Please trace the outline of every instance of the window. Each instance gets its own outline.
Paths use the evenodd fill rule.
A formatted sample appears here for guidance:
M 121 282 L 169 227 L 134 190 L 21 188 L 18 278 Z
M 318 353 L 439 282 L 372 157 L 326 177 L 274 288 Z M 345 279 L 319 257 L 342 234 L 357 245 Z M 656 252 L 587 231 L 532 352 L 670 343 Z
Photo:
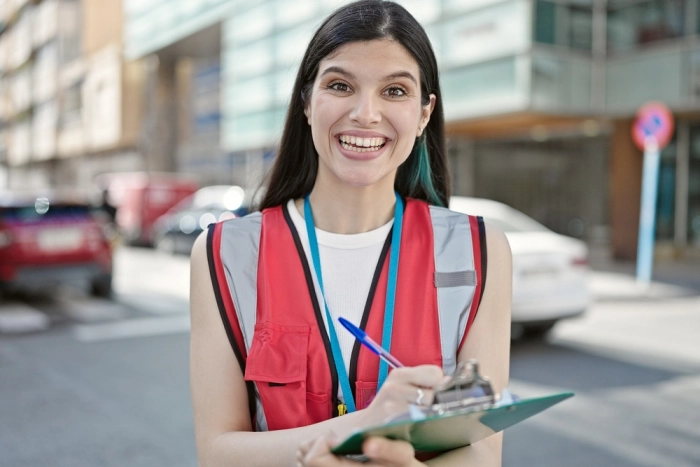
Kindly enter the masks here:
M 60 122 L 63 126 L 76 124 L 81 122 L 82 103 L 81 88 L 82 82 L 79 82 L 62 91 L 60 98 L 60 105 L 59 116 Z
M 676 179 L 676 162 L 677 146 L 675 135 L 673 139 L 661 152 L 660 157 L 661 155 L 658 178 L 658 187 L 656 213 L 656 239 L 664 241 L 672 241 L 674 237 L 675 225 L 675 201 Z
M 654 0 L 630 3 L 618 0 L 609 2 L 608 27 L 608 46 L 610 50 L 622 50 L 636 47 L 662 40 L 683 36 L 685 31 L 685 12 L 687 0 Z
M 592 44 L 592 10 L 590 2 L 572 2 L 568 4 L 546 0 L 538 0 L 535 9 L 535 23 L 534 38 L 535 42 L 568 47 L 575 49 L 590 51 Z
M 64 64 L 76 59 L 80 57 L 82 53 L 81 25 L 81 7 L 80 3 L 74 0 L 68 0 L 60 3 L 59 14 L 59 44 L 60 62 Z
M 700 127 L 695 126 L 691 128 L 691 138 L 688 173 L 688 244 L 700 249 Z

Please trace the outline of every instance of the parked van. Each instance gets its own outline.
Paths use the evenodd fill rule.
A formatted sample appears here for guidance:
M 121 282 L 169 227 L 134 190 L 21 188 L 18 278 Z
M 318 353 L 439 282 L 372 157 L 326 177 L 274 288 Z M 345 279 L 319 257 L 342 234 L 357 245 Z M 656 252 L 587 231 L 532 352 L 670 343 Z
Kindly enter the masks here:
M 127 244 L 138 245 L 153 245 L 153 225 L 158 218 L 182 200 L 196 191 L 199 187 L 198 183 L 193 179 L 182 174 L 158 172 L 125 172 L 98 175 L 95 180 L 96 184 L 107 193 L 107 201 L 116 208 L 116 223 L 122 237 Z

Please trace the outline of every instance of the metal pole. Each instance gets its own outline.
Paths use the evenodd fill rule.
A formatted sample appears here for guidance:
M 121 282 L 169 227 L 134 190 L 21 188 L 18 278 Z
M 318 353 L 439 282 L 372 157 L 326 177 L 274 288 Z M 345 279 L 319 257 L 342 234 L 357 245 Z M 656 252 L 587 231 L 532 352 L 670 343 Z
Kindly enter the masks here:
M 591 105 L 593 112 L 600 112 L 604 111 L 606 104 L 606 70 L 607 48 L 607 0 L 594 0 L 592 12 L 592 58 L 591 63 L 592 67 L 591 72 Z
M 648 287 L 651 281 L 653 262 L 655 229 L 656 205 L 658 186 L 658 177 L 660 161 L 660 151 L 656 139 L 652 137 L 648 137 L 645 142 L 645 147 L 643 165 L 642 188 L 641 199 L 636 278 L 638 284 Z
M 688 219 L 689 176 L 690 129 L 688 121 L 681 121 L 678 126 L 677 133 L 676 183 L 675 198 L 674 246 L 680 250 L 684 249 L 687 245 Z

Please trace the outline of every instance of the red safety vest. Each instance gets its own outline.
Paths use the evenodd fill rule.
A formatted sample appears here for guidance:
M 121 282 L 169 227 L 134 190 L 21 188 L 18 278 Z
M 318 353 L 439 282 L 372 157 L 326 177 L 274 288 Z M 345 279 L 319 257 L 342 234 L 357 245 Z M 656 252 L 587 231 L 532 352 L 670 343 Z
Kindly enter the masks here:
M 242 218 L 219 223 L 209 229 L 208 252 L 212 281 L 223 322 L 247 383 L 254 430 L 277 430 L 303 426 L 323 421 L 337 415 L 338 380 L 320 307 L 315 292 L 310 268 L 298 234 L 284 205 Z M 453 370 L 457 354 L 475 317 L 484 283 L 485 266 L 483 221 L 479 218 L 455 213 L 442 208 L 429 207 L 425 202 L 408 199 L 405 208 L 391 351 L 405 365 L 433 364 Z M 357 342 L 352 353 L 349 376 L 358 410 L 366 407 L 375 395 L 379 368 L 379 358 Z M 390 234 L 375 273 L 361 325 L 372 339 L 381 342 L 388 269 Z M 443 261 L 453 262 L 450 245 L 466 249 L 464 265 L 455 264 L 452 271 L 436 271 L 437 255 L 446 255 Z M 453 234 L 453 225 L 462 225 L 463 235 Z M 433 234 L 438 227 L 442 233 L 438 244 Z M 444 298 L 437 293 L 440 286 L 446 287 Z M 449 294 L 462 301 L 453 305 Z M 446 340 L 450 350 L 445 354 Z

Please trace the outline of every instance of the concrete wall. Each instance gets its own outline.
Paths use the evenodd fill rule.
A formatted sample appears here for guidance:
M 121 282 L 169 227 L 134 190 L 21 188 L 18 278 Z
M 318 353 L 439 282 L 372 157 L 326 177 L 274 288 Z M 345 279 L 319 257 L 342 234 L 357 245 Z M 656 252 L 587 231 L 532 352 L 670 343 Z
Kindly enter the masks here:
M 116 44 L 120 46 L 122 42 L 123 22 L 123 17 L 122 0 L 82 0 L 82 7 L 83 23 L 82 38 L 83 52 L 88 55 L 92 54 L 109 45 Z
M 615 121 L 611 145 L 610 170 L 610 210 L 611 244 L 613 258 L 631 260 L 636 258 L 640 203 L 643 154 L 633 143 L 630 130 L 632 123 L 631 118 Z

